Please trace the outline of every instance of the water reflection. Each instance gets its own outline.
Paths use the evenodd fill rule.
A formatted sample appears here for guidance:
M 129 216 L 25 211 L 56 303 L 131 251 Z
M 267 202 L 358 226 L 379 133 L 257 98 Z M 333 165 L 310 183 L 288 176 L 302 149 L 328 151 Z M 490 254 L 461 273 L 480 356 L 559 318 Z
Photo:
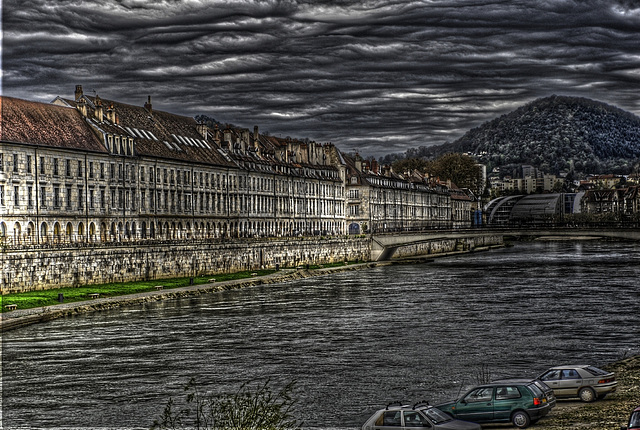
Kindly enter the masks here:
M 308 427 L 357 428 L 378 407 L 392 400 L 444 400 L 456 395 L 461 386 L 473 383 L 481 369 L 488 369 L 493 377 L 533 375 L 559 362 L 583 362 L 601 365 L 617 359 L 629 351 L 637 352 L 640 317 L 635 311 L 640 268 L 637 245 L 625 243 L 525 243 L 509 249 L 445 259 L 422 265 L 387 267 L 240 290 L 64 319 L 7 333 L 3 337 L 3 417 L 5 428 L 93 428 L 98 423 L 113 428 L 147 428 L 160 412 L 168 397 L 178 395 L 191 376 L 196 376 L 204 388 L 216 391 L 234 391 L 244 381 L 270 378 L 277 385 L 296 379 L 302 406 L 298 412 Z

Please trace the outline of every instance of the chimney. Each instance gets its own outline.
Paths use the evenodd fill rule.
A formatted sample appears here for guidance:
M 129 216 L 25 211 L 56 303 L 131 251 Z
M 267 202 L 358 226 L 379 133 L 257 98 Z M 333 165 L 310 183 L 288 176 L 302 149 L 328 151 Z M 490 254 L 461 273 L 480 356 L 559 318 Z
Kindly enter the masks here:
M 104 113 L 101 98 L 97 95 L 96 95 L 95 99 L 95 103 L 96 109 L 95 107 L 94 115 L 99 122 L 103 122 L 104 118 Z
M 81 113 L 84 116 L 82 117 L 87 117 L 87 108 L 85 99 L 81 99 L 78 101 L 77 108 Z
M 152 109 L 151 97 L 149 94 L 148 99 L 148 100 L 144 105 L 144 107 L 147 111 L 148 109 L 149 114 L 153 114 Z
M 255 126 L 254 127 L 253 138 L 254 140 L 253 145 L 256 150 L 258 149 L 259 145 L 259 129 L 257 125 Z
M 218 125 L 219 124 L 215 124 L 214 129 L 214 140 L 217 145 L 220 146 L 220 131 Z
M 227 129 L 224 130 L 224 141 L 229 142 L 231 141 L 231 130 L 227 128 Z
M 378 164 L 376 160 L 375 159 L 371 161 L 371 169 L 376 175 L 378 172 Z
M 75 101 L 77 101 L 83 96 L 83 92 L 82 85 L 76 85 L 75 94 Z
M 107 120 L 114 124 L 116 124 L 116 116 L 115 109 L 113 103 L 111 103 L 107 109 L 106 113 L 107 115 Z
M 355 165 L 357 170 L 361 172 L 362 172 L 362 158 L 358 155 L 360 154 L 356 153 L 355 158 Z
M 245 153 L 250 146 L 250 133 L 248 129 L 242 131 L 242 149 Z
M 208 138 L 208 127 L 205 122 L 199 122 L 197 125 L 197 129 L 198 133 L 202 136 L 204 140 L 207 140 Z

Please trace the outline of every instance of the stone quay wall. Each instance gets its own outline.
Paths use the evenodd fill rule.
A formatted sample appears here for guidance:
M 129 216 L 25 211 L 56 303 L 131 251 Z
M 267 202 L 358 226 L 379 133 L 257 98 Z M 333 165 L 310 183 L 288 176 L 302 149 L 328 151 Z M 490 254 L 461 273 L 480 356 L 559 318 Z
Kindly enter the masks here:
M 208 275 L 266 268 L 284 267 L 295 267 L 308 264 L 323 264 L 354 260 L 368 261 L 370 257 L 370 239 L 362 237 L 358 238 L 344 237 L 325 239 L 243 240 L 191 243 L 177 242 L 94 247 L 37 249 L 16 251 L 7 250 L 0 254 L 0 284 L 2 294 L 84 285 Z
M 244 240 L 232 240 L 221 242 L 177 242 L 123 244 L 107 246 L 61 247 L 0 251 L 0 293 L 5 294 L 85 285 L 161 279 L 196 276 L 212 276 L 216 274 L 278 267 L 285 268 L 311 264 L 324 264 L 347 261 L 369 261 L 371 257 L 371 237 L 341 237 L 337 238 L 324 238 Z M 440 239 L 401 246 L 394 252 L 393 259 L 424 255 L 432 255 L 456 252 L 468 252 L 503 245 L 502 235 L 490 236 L 480 236 L 449 239 Z
M 504 245 L 503 235 L 479 235 L 461 238 L 437 239 L 398 247 L 394 253 L 393 258 L 402 258 L 420 255 L 441 254 L 455 252 L 466 252 Z

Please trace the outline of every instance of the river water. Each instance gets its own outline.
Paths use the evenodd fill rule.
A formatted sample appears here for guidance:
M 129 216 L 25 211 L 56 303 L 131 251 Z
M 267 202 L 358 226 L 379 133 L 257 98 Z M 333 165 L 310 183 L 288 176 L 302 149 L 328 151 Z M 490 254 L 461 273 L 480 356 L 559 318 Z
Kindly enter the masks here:
M 482 377 L 534 376 L 550 366 L 565 363 L 587 363 L 601 366 L 628 355 L 640 353 L 640 245 L 634 243 L 584 241 L 518 243 L 513 247 L 481 253 L 440 258 L 430 263 L 383 267 L 219 293 L 194 298 L 156 303 L 65 318 L 5 333 L 2 342 L 2 417 L 4 428 L 98 428 L 129 429 L 148 428 L 160 414 L 169 397 L 183 396 L 182 387 L 194 376 L 201 391 L 231 392 L 247 381 L 255 385 L 269 380 L 274 389 L 296 380 L 297 416 L 306 428 L 358 429 L 373 411 L 391 401 L 447 400 Z

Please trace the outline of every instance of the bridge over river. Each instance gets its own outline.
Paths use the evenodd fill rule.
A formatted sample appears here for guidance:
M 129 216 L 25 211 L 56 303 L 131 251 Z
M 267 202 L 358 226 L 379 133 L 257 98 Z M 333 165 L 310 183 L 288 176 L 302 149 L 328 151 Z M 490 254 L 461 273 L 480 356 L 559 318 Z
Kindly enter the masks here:
M 569 238 L 602 238 L 632 240 L 640 240 L 640 228 L 605 228 L 583 227 L 549 227 L 537 228 L 527 227 L 525 228 L 484 228 L 422 231 L 416 232 L 404 232 L 373 234 L 371 238 L 371 261 L 378 261 L 388 260 L 404 249 L 420 247 L 424 247 L 430 244 L 441 242 L 455 243 L 456 248 L 460 250 L 467 250 L 474 247 L 474 243 L 483 243 L 487 241 L 493 241 L 498 237 L 501 243 L 506 236 L 518 238 L 529 237 L 537 238 L 542 237 Z

